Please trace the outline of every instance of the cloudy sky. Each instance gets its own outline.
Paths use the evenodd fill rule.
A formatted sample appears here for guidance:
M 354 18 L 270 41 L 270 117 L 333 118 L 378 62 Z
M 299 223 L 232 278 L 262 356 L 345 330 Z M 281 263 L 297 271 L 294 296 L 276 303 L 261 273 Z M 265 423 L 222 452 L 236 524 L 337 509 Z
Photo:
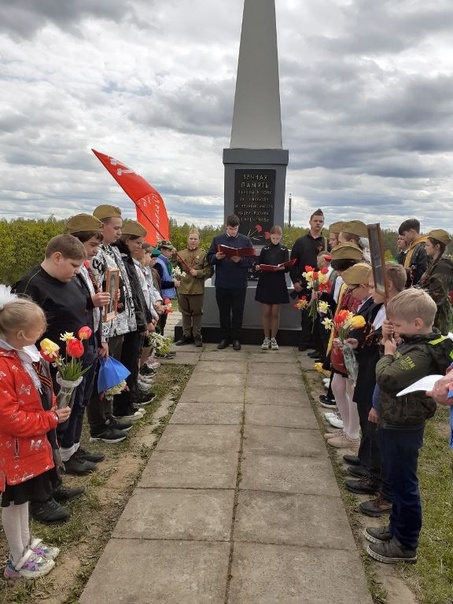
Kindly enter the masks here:
M 229 148 L 243 0 L 14 0 L 0 0 L 0 217 L 66 217 L 79 212 L 89 212 L 100 203 L 120 204 L 126 216 L 134 217 L 133 205 L 91 152 L 91 147 L 125 162 L 157 188 L 165 200 L 169 214 L 180 223 L 221 224 L 223 217 L 223 148 Z M 393 229 L 405 218 L 417 215 L 425 229 L 443 226 L 453 232 L 452 205 L 453 177 L 453 3 L 449 0 L 378 0 L 276 0 L 282 115 L 283 148 L 290 150 L 286 192 L 293 195 L 293 222 L 304 227 L 311 211 L 322 206 L 327 222 L 357 217 Z

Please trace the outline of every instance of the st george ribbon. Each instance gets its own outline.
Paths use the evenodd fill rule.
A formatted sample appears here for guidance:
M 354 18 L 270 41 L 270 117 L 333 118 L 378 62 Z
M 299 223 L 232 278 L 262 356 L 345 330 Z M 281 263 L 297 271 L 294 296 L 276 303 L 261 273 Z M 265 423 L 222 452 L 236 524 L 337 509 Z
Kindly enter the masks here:
M 130 168 L 118 160 L 112 157 L 92 149 L 92 151 L 125 192 L 132 200 L 136 206 L 137 220 L 147 231 L 147 235 L 144 239 L 150 244 L 155 245 L 158 240 L 169 240 L 169 222 L 167 212 L 164 201 L 156 189 L 147 182 L 144 178 L 137 174 Z

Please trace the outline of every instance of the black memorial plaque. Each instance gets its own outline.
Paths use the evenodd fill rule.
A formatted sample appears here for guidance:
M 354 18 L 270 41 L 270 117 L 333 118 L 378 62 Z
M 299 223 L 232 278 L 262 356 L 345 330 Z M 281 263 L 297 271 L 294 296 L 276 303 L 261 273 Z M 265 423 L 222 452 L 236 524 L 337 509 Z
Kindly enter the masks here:
M 241 220 L 240 232 L 250 237 L 254 245 L 265 245 L 270 236 L 269 232 L 274 223 L 275 186 L 276 176 L 276 170 L 268 169 L 235 169 L 234 212 Z

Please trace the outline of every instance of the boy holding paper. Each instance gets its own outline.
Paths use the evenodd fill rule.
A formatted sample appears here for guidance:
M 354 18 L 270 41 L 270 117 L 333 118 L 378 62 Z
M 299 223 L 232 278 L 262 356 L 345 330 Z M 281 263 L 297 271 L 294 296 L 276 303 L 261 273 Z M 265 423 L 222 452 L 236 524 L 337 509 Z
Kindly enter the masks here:
M 425 392 L 417 391 L 398 397 L 400 391 L 424 376 L 435 373 L 444 373 L 453 358 L 453 341 L 432 330 L 437 307 L 431 297 L 422 290 L 410 289 L 400 293 L 387 303 L 387 318 L 382 327 L 384 355 L 378 362 L 376 368 L 376 377 L 379 390 L 378 420 L 380 436 L 380 451 L 393 502 L 389 526 L 382 528 L 366 528 L 364 534 L 370 543 L 366 552 L 373 558 L 383 563 L 413 562 L 417 560 L 418 541 L 422 523 L 421 505 L 417 473 L 418 454 L 423 442 L 425 421 L 435 414 L 436 404 Z

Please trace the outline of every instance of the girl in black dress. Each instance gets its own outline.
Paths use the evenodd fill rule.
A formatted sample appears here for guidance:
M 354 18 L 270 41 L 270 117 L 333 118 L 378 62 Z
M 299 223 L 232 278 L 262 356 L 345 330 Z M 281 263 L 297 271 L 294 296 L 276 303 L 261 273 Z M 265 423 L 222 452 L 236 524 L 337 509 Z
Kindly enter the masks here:
M 289 261 L 289 250 L 280 243 L 282 238 L 282 228 L 276 224 L 270 230 L 270 243 L 262 248 L 258 263 L 255 268 L 260 274 L 256 290 L 255 300 L 261 303 L 264 338 L 261 348 L 265 350 L 269 349 L 278 350 L 278 345 L 276 338 L 279 327 L 281 304 L 289 303 L 288 291 L 285 278 L 285 274 L 290 267 L 277 266 Z M 273 269 L 268 266 L 279 267 Z

